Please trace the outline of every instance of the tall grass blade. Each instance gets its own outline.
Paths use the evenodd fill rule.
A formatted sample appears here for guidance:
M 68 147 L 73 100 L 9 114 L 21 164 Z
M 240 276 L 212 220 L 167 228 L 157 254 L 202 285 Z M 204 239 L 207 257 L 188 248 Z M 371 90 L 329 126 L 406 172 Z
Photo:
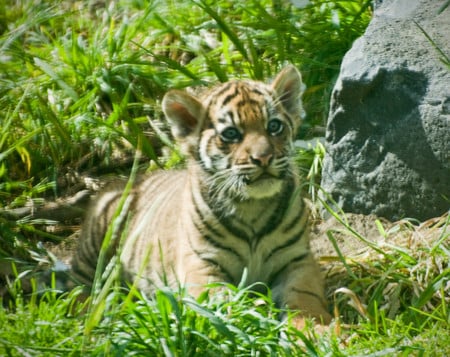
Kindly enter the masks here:
M 320 202 L 327 211 L 341 224 L 351 233 L 357 238 L 363 242 L 368 246 L 378 253 L 386 257 L 390 260 L 395 260 L 395 258 L 384 251 L 375 243 L 367 239 L 359 233 L 352 227 L 346 222 L 344 220 L 338 213 L 334 211 L 328 203 L 324 200 L 319 198 Z
M 234 335 L 227 326 L 224 321 L 210 311 L 199 304 L 195 301 L 189 298 L 183 298 L 183 303 L 201 316 L 205 317 L 216 329 L 219 333 L 228 339 L 233 342 L 235 339 Z
M 190 0 L 195 4 L 201 8 L 209 15 L 214 19 L 222 32 L 226 34 L 226 35 L 231 41 L 234 45 L 238 51 L 244 58 L 245 60 L 249 61 L 250 59 L 244 45 L 235 32 L 228 26 L 224 20 L 224 18 L 219 15 L 216 11 L 203 0 Z
M 326 233 L 328 238 L 332 244 L 340 260 L 344 266 L 346 270 L 348 275 L 354 279 L 357 280 L 356 276 L 353 272 L 351 268 L 347 263 L 347 260 L 343 255 L 331 231 L 327 231 Z
M 45 129 L 46 128 L 41 126 L 28 133 L 19 139 L 17 140 L 5 150 L 1 152 L 0 153 L 0 162 L 1 162 L 6 159 L 6 157 L 16 150 L 17 150 L 22 146 L 35 137 Z
M 423 34 L 428 40 L 435 49 L 440 55 L 441 56 L 441 60 L 450 70 L 450 57 L 446 54 L 443 51 L 438 45 L 429 35 L 423 28 L 421 25 L 414 20 L 413 20 L 415 24 Z
M 115 239 L 123 239 L 126 232 L 120 232 L 121 234 L 117 236 L 119 227 L 128 219 L 128 206 L 130 202 L 130 193 L 137 176 L 137 171 L 139 164 L 140 154 L 139 156 L 139 149 L 136 153 L 130 175 L 121 197 L 115 213 L 103 240 L 97 264 L 96 272 L 92 286 L 92 297 L 89 304 L 84 333 L 86 344 L 93 329 L 98 325 L 105 308 L 106 296 L 110 291 L 112 285 L 117 276 L 119 269 L 120 261 L 117 257 L 110 262 L 106 261 L 107 252 Z M 112 273 L 109 276 L 106 283 L 102 286 L 103 276 L 108 263 Z
M 61 89 L 63 89 L 70 98 L 75 102 L 79 99 L 78 95 L 75 90 L 68 85 L 58 74 L 54 71 L 52 66 L 43 60 L 39 58 L 35 57 L 34 60 L 35 64 L 45 73 L 57 83 Z
M 420 295 L 417 300 L 413 302 L 413 307 L 420 309 L 431 300 L 431 298 L 445 286 L 445 284 L 449 284 L 450 278 L 450 268 L 446 268 L 442 273 L 437 276 L 431 281 L 427 287 Z

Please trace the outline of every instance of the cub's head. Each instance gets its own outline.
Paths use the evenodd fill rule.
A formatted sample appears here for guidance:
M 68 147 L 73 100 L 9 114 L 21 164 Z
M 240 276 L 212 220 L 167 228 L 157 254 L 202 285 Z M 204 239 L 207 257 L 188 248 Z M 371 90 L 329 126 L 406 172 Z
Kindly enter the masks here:
M 186 154 L 195 160 L 208 175 L 207 184 L 212 195 L 219 199 L 242 200 L 268 198 L 280 192 L 286 179 L 292 175 L 289 157 L 291 146 L 302 115 L 301 97 L 302 87 L 301 75 L 294 66 L 287 66 L 277 76 L 271 86 L 260 82 L 243 80 L 227 82 L 205 93 L 200 100 L 182 91 L 174 90 L 167 93 L 162 102 L 163 110 L 171 126 L 172 132 Z

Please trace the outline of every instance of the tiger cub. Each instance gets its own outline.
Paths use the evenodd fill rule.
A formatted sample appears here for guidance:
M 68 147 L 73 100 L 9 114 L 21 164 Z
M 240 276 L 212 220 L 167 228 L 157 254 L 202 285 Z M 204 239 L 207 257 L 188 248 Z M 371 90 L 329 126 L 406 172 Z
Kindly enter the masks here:
M 304 316 L 314 317 L 320 322 L 327 323 L 331 320 L 326 308 L 320 271 L 310 251 L 308 232 L 308 207 L 301 196 L 298 178 L 290 158 L 293 140 L 302 116 L 301 98 L 302 83 L 300 74 L 294 66 L 287 66 L 277 76 L 272 85 L 249 80 L 231 81 L 209 90 L 200 99 L 178 90 L 169 91 L 163 98 L 162 107 L 174 136 L 188 160 L 187 169 L 156 172 L 139 182 L 134 188 L 129 198 L 130 219 L 126 224 L 126 237 L 120 252 L 120 259 L 125 281 L 135 281 L 139 289 L 149 293 L 164 285 L 176 287 L 181 283 L 194 295 L 198 295 L 203 286 L 210 282 L 229 282 L 237 285 L 245 275 L 247 284 L 262 282 L 271 289 L 273 297 L 279 306 L 301 310 Z M 88 285 L 92 282 L 102 241 L 122 193 L 123 187 L 101 194 L 91 209 L 82 228 L 81 240 L 73 262 L 73 272 L 78 280 Z

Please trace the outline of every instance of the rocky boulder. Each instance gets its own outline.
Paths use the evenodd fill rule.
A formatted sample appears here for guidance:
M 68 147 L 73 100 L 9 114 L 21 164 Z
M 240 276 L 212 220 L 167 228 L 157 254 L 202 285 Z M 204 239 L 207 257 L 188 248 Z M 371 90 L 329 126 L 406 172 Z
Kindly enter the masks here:
M 324 161 L 322 187 L 337 204 L 347 212 L 372 214 L 394 220 L 406 217 L 422 220 L 443 214 L 450 206 L 450 64 L 445 64 L 444 54 L 450 58 L 450 7 L 445 7 L 446 0 L 385 0 L 375 8 L 374 17 L 363 36 L 356 41 L 343 60 L 340 74 L 332 94 L 326 133 L 327 154 Z

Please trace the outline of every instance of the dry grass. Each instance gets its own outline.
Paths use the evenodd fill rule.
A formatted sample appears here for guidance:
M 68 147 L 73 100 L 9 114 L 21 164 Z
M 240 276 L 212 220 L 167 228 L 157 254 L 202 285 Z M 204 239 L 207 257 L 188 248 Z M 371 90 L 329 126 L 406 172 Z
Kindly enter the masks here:
M 353 215 L 349 214 L 342 217 L 335 217 L 319 226 L 316 231 L 313 246 L 317 256 L 323 265 L 327 279 L 328 297 L 334 302 L 335 314 L 342 317 L 342 321 L 351 323 L 356 321 L 359 314 L 365 319 L 373 321 L 380 312 L 392 319 L 400 313 L 413 309 L 421 311 L 424 315 L 439 312 L 446 313 L 446 306 L 450 305 L 450 242 L 449 213 L 433 218 L 417 225 L 408 220 L 403 220 L 393 223 L 377 219 L 373 216 Z

